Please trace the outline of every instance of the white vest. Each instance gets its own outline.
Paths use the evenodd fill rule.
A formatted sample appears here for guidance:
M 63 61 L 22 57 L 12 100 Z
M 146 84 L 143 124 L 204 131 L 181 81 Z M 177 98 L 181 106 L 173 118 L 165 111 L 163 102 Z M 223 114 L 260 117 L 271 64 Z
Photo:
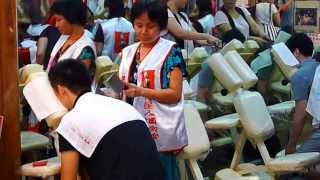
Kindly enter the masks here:
M 58 62 L 62 61 L 63 60 L 71 58 L 75 59 L 79 58 L 80 55 L 83 49 L 88 46 L 92 48 L 96 57 L 96 48 L 94 42 L 84 33 L 80 39 L 79 39 L 72 45 L 59 57 Z M 65 35 L 62 35 L 56 43 L 51 53 L 51 54 L 47 69 L 47 71 L 48 73 L 52 65 L 54 59 L 58 52 L 67 40 L 69 36 Z
M 103 31 L 104 37 L 104 43 L 102 53 L 103 56 L 108 56 L 113 60 L 115 60 L 117 53 L 115 50 L 115 46 L 118 45 L 118 47 L 121 43 L 121 40 L 117 42 L 115 42 L 115 32 L 120 33 L 124 36 L 125 33 L 129 34 L 129 35 L 128 39 L 124 37 L 122 37 L 122 41 L 125 42 L 126 46 L 131 45 L 134 41 L 134 30 L 132 25 L 129 21 L 122 17 L 118 18 L 113 18 L 102 22 L 101 25 Z
M 123 123 L 135 120 L 141 120 L 145 122 L 143 117 L 133 107 L 122 101 L 104 96 L 95 94 L 90 92 L 81 96 L 76 103 L 75 107 L 63 117 L 56 131 L 61 135 L 78 151 L 85 156 L 89 158 L 91 157 L 97 146 L 105 134 L 106 134 L 114 128 Z
M 156 143 L 159 152 L 171 151 L 180 149 L 187 145 L 188 141 L 186 132 L 184 115 L 183 110 L 183 96 L 177 104 L 161 104 L 155 100 L 151 100 L 144 97 L 135 97 L 134 100 L 133 105 L 145 118 L 152 136 Z M 162 68 L 175 43 L 171 41 L 160 38 L 160 39 L 150 52 L 141 63 L 138 68 L 137 82 L 137 86 L 142 86 L 147 83 L 155 88 L 153 89 L 161 89 L 161 84 Z M 119 70 L 119 78 L 127 82 L 128 82 L 130 74 L 129 70 L 134 58 L 137 49 L 140 43 L 136 43 L 122 50 L 122 59 Z M 145 77 L 147 73 L 148 77 Z M 147 78 L 151 77 L 151 79 Z

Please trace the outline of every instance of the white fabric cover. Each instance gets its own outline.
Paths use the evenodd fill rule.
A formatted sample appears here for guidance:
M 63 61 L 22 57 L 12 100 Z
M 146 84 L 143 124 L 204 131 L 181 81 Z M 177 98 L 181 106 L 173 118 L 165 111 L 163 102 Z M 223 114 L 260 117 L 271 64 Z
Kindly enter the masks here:
M 32 74 L 36 77 L 32 78 L 31 79 L 29 83 L 25 86 L 23 90 L 23 94 L 25 98 L 31 107 L 36 116 L 38 120 L 41 120 L 46 118 L 52 114 L 58 112 L 63 112 L 67 111 L 65 107 L 64 107 L 56 96 L 52 87 L 48 79 L 47 73 L 43 72 L 39 72 L 41 73 Z
M 224 56 L 228 51 L 237 50 L 235 51 L 242 50 L 246 47 L 242 44 L 242 42 L 236 39 L 233 39 L 233 40 L 226 44 L 220 52 L 220 54 L 221 52 Z
M 259 49 L 260 47 L 256 41 L 252 40 L 246 40 L 243 44 L 246 49 Z
M 320 153 L 314 152 L 310 152 L 312 153 L 301 153 L 291 154 L 281 157 L 274 159 L 268 162 L 266 166 L 267 166 L 268 170 L 272 172 L 288 172 L 299 171 L 303 170 L 307 167 L 309 167 L 320 162 Z
M 240 117 L 241 124 L 245 130 L 247 136 L 252 139 L 256 141 L 256 142 L 263 141 L 269 137 L 274 133 L 274 125 L 267 108 L 263 98 L 258 92 L 243 91 L 237 94 L 234 98 L 234 106 Z
M 32 164 L 32 163 L 25 164 L 21 166 L 21 175 L 24 176 L 40 177 L 44 178 L 55 175 L 59 174 L 61 166 L 60 159 L 59 157 L 55 157 L 47 159 L 46 158 L 47 164 L 48 165 L 44 166 L 33 167 Z
M 205 153 L 209 150 L 210 146 L 209 137 L 208 139 L 207 133 L 200 116 L 197 110 L 193 105 L 189 104 L 185 104 L 184 107 L 185 124 L 186 126 L 188 140 L 188 144 L 179 155 L 180 157 L 185 159 L 196 158 Z
M 44 72 L 43 67 L 42 65 L 36 64 L 29 64 L 19 69 L 19 86 L 23 86 L 29 82 L 31 80 L 30 75 L 36 73 L 40 72 Z
M 215 53 L 207 59 L 207 62 L 209 66 L 213 71 L 216 78 L 222 85 L 224 87 L 230 92 L 232 92 L 241 87 L 243 81 L 239 76 L 226 61 L 224 57 L 219 53 Z
M 228 169 L 223 169 L 219 171 L 215 174 L 215 179 L 213 180 L 259 180 L 259 177 L 257 176 L 242 176 L 238 173 L 235 171 L 231 169 L 227 168 Z
M 240 118 L 238 114 L 236 113 L 232 113 L 234 114 L 230 114 L 222 116 L 209 120 L 205 123 L 205 126 L 209 129 L 216 129 L 214 130 L 221 129 L 230 129 L 239 125 L 240 121 Z
M 200 62 L 200 63 L 204 61 L 208 56 L 209 58 L 209 55 L 205 49 L 204 47 L 197 47 L 192 51 L 191 56 L 191 58 L 189 62 Z
M 258 78 L 248 65 L 239 54 L 235 51 L 230 51 L 225 54 L 225 58 L 226 60 L 236 72 L 240 77 L 243 81 L 243 83 L 242 84 L 245 89 L 249 89 L 251 87 L 255 85 L 258 80 Z
M 229 93 L 225 96 L 223 96 L 219 91 L 218 93 L 214 93 L 212 96 L 213 100 L 218 104 L 224 106 L 233 106 L 233 101 L 234 93 Z
M 291 113 L 295 106 L 295 101 L 291 100 L 293 101 L 287 101 L 272 105 L 268 106 L 268 111 L 269 109 L 270 114 L 285 113 Z
M 208 105 L 207 105 L 204 103 L 198 101 L 192 100 L 185 100 L 184 103 L 186 104 L 190 104 L 194 106 L 198 111 L 198 112 L 202 113 L 200 112 L 204 112 L 208 111 L 209 108 Z
M 286 78 L 290 80 L 292 76 L 296 71 L 297 69 L 293 67 L 289 67 L 291 66 L 285 64 L 285 60 L 282 59 L 279 53 L 272 48 L 271 52 L 273 56 L 273 59 L 279 67 L 282 73 Z

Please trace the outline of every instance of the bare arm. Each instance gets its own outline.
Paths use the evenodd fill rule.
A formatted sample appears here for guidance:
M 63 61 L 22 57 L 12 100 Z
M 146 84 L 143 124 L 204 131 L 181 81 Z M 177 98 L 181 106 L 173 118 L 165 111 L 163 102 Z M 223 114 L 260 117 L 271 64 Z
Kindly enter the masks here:
M 187 31 L 183 30 L 179 24 L 176 20 L 175 18 L 169 18 L 167 27 L 168 31 L 174 35 L 176 37 L 180 39 L 189 40 L 207 40 L 211 45 L 211 43 L 215 43 L 220 40 L 219 39 L 215 37 L 208 34 L 195 32 L 196 31 Z
M 136 97 L 141 96 L 152 99 L 164 104 L 175 104 L 179 102 L 181 98 L 182 94 L 182 83 L 183 79 L 181 70 L 177 68 L 173 68 L 175 69 L 171 71 L 170 76 L 169 88 L 167 89 L 163 89 L 157 90 L 146 88 L 140 87 L 136 87 L 138 86 L 129 83 L 125 83 L 125 85 L 129 88 L 123 92 L 130 97 Z
M 295 111 L 293 115 L 293 119 L 292 126 L 290 131 L 290 135 L 287 147 L 286 148 L 286 153 L 291 154 L 289 153 L 293 153 L 297 150 L 295 149 L 299 138 L 301 134 L 304 127 L 305 121 L 307 114 L 306 110 L 307 100 L 302 100 L 300 101 L 296 101 Z
M 289 0 L 284 4 L 279 5 L 279 12 L 283 12 L 287 11 L 289 7 L 293 1 L 294 0 Z
M 61 153 L 61 180 L 77 180 L 77 175 L 78 171 L 79 161 L 80 156 L 78 152 L 74 151 L 65 151 Z
M 248 22 L 250 27 L 251 27 L 253 34 L 254 35 L 260 37 L 264 39 L 269 39 L 269 37 L 261 30 L 259 26 L 254 19 L 250 16 L 246 16 L 246 18 Z
M 275 26 L 279 27 L 280 25 L 281 20 L 279 11 L 273 14 L 273 22 Z
M 40 37 L 38 40 L 37 45 L 36 60 L 37 63 L 42 65 L 44 62 L 45 55 L 48 43 L 48 39 L 45 37 Z

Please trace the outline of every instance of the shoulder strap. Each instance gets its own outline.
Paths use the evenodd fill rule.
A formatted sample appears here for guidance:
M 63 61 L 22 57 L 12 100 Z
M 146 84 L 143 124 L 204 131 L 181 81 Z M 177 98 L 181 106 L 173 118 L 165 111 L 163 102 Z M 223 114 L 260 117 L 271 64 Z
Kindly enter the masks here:
M 269 25 L 272 21 L 273 15 L 271 12 L 271 8 L 272 4 L 270 2 L 269 4 L 269 16 L 270 14 Z
M 184 49 L 184 40 L 179 38 L 178 38 L 172 34 L 170 35 L 174 36 L 175 39 L 178 46 L 182 49 Z M 172 13 L 177 21 L 181 27 L 182 29 L 181 21 L 180 23 L 179 19 L 175 13 L 174 13 L 169 9 Z M 183 16 L 182 17 L 185 21 L 185 17 Z
M 224 14 L 227 16 L 230 26 L 233 28 L 231 29 L 236 28 L 234 22 L 232 18 L 228 13 L 224 6 L 222 6 L 221 11 L 225 13 Z
M 252 28 L 251 28 L 249 23 L 244 13 L 241 8 L 237 7 L 235 7 L 235 9 L 244 19 L 247 23 L 249 27 L 249 34 L 252 35 L 253 33 Z

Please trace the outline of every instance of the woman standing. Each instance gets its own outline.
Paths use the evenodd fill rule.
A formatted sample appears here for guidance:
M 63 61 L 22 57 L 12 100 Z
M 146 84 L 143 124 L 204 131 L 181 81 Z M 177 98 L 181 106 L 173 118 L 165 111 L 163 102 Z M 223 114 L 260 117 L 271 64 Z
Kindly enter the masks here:
M 96 51 L 94 43 L 89 37 L 85 35 L 84 31 L 84 27 L 86 23 L 87 13 L 86 6 L 82 2 L 78 1 L 56 1 L 51 8 L 52 13 L 56 16 L 56 26 L 60 32 L 62 34 L 57 42 L 54 47 L 52 51 L 47 69 L 48 72 L 51 67 L 55 66 L 58 62 L 70 58 L 77 59 L 84 63 L 89 70 L 93 73 L 95 67 L 95 63 Z
M 176 154 L 180 152 L 187 144 L 187 137 L 184 119 L 183 104 L 182 85 L 183 77 L 187 75 L 186 69 L 181 52 L 176 46 L 174 42 L 160 38 L 160 31 L 166 28 L 168 16 L 166 6 L 159 1 L 138 1 L 133 6 L 131 14 L 131 18 L 137 36 L 138 42 L 123 49 L 121 62 L 119 70 L 119 78 L 124 82 L 125 86 L 123 93 L 123 99 L 130 103 L 145 117 L 151 134 L 156 143 L 163 166 L 166 171 L 166 179 L 179 179 L 176 161 Z

